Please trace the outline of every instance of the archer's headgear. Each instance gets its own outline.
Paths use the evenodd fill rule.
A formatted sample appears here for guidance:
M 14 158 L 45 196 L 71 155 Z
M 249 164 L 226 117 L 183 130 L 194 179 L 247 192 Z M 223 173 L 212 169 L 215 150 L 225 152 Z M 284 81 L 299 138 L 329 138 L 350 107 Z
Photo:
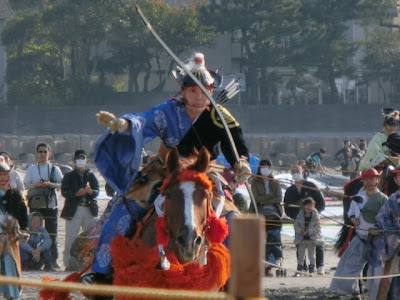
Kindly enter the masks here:
M 362 177 L 363 179 L 368 178 L 375 177 L 379 177 L 382 173 L 383 172 L 379 172 L 376 170 L 377 169 L 371 168 L 369 169 L 364 172 L 363 171 Z
M 382 110 L 382 112 L 384 119 L 384 127 L 385 125 L 394 126 L 398 126 L 399 122 L 399 111 L 391 108 L 386 108 Z
M 212 87 L 214 88 L 221 87 L 223 78 L 221 74 L 216 71 L 216 72 L 210 70 L 205 67 L 205 63 L 204 54 L 200 53 L 196 53 L 185 66 L 204 86 Z M 173 76 L 182 87 L 190 87 L 197 86 L 193 79 L 181 68 L 177 66 L 177 70 L 172 71 Z

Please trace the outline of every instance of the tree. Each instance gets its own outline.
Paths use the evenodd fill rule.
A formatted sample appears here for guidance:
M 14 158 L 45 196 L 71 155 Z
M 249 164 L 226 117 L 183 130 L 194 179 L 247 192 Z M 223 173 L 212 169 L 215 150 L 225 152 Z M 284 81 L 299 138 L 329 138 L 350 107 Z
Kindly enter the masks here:
M 149 91 L 148 83 L 150 78 L 151 73 L 155 68 L 158 75 L 159 83 L 154 90 L 162 90 L 171 72 L 175 62 L 167 56 L 165 52 L 145 28 L 136 14 L 134 6 L 138 3 L 144 13 L 161 38 L 166 41 L 171 50 L 178 56 L 188 49 L 192 49 L 199 45 L 206 45 L 212 42 L 215 37 L 212 27 L 204 25 L 198 20 L 199 8 L 204 5 L 204 1 L 196 1 L 192 0 L 178 5 L 170 5 L 162 0 L 150 0 L 148 1 L 125 1 L 125 5 L 119 9 L 120 18 L 113 24 L 109 42 L 113 49 L 114 60 L 127 66 L 129 75 L 128 86 L 129 91 L 139 91 L 139 87 L 138 76 L 140 72 L 145 72 L 143 87 L 143 91 Z M 169 61 L 165 72 L 162 63 L 165 60 Z
M 167 56 L 154 38 L 149 35 L 136 13 L 134 5 L 139 4 L 163 39 L 167 40 L 170 47 L 178 55 L 192 47 L 211 43 L 214 37 L 212 28 L 203 24 L 198 21 L 198 10 L 205 2 L 192 0 L 187 3 L 170 5 L 161 0 L 89 0 L 85 1 L 73 0 L 37 0 L 34 4 L 28 1 L 14 0 L 14 4 L 23 10 L 7 25 L 3 39 L 9 53 L 10 60 L 8 76 L 11 98 L 40 103 L 91 103 L 96 100 L 97 92 L 107 90 L 105 83 L 105 74 L 120 74 L 127 71 L 129 75 L 129 91 L 139 91 L 138 78 L 142 71 L 144 74 L 143 91 L 149 91 L 149 80 L 153 70 L 158 69 L 159 83 L 156 89 L 162 89 L 173 67 L 173 62 L 169 58 L 165 73 L 161 61 Z
M 365 47 L 365 55 L 363 62 L 365 68 L 363 74 L 362 79 L 366 82 L 376 81 L 384 97 L 384 102 L 388 104 L 389 98 L 383 85 L 383 81 L 389 83 L 394 89 L 391 95 L 390 100 L 393 101 L 399 102 L 400 98 L 400 90 L 396 87 L 400 86 L 400 77 L 398 71 L 400 67 L 400 30 L 395 30 L 391 31 L 386 28 L 376 27 L 367 34 L 367 39 L 362 43 Z
M 249 98 L 254 100 L 258 97 L 256 91 L 260 83 L 261 96 L 264 95 L 264 102 L 267 101 L 267 95 L 275 88 L 271 81 L 278 83 L 281 79 L 273 72 L 269 74 L 266 72 L 268 67 L 287 65 L 287 59 L 290 55 L 288 42 L 299 34 L 301 30 L 295 16 L 299 8 L 300 1 L 294 0 L 275 0 L 267 1 L 259 0 L 251 1 L 227 0 L 215 1 L 215 0 L 202 10 L 203 22 L 214 25 L 219 33 L 229 32 L 233 35 L 233 40 L 238 42 L 243 50 L 243 54 L 240 62 L 247 78 Z

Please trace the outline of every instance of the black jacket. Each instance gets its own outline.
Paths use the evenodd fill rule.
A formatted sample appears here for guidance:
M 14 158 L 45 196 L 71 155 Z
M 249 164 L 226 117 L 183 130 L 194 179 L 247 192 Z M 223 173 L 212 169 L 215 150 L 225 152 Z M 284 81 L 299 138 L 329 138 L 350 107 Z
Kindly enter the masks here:
M 28 219 L 27 208 L 20 191 L 16 189 L 8 189 L 4 196 L 0 198 L 0 203 L 3 209 L 8 213 L 18 220 L 19 226 L 21 230 L 26 230 L 28 226 Z
M 300 209 L 300 207 L 287 207 L 291 204 L 293 205 L 297 205 L 301 206 L 301 200 L 308 197 L 312 197 L 316 203 L 316 208 L 318 212 L 322 212 L 325 208 L 325 201 L 322 192 L 313 189 L 318 189 L 314 183 L 307 181 L 302 181 L 302 185 L 306 187 L 302 187 L 299 194 L 297 186 L 293 185 L 288 188 L 285 193 L 284 200 L 284 206 L 286 215 L 295 220 Z M 311 187 L 312 189 L 306 188 Z
M 88 203 L 98 196 L 99 192 L 99 184 L 97 179 L 92 171 L 85 169 L 83 176 L 83 181 L 76 168 L 74 170 L 64 175 L 61 185 L 61 193 L 65 198 L 65 202 L 64 207 L 61 213 L 61 217 L 68 220 L 73 217 L 77 209 L 78 205 L 81 200 L 81 197 L 75 197 L 76 192 L 81 188 L 86 187 L 89 183 L 89 185 L 92 190 L 92 195 L 85 194 Z
M 221 143 L 221 149 L 225 157 L 232 167 L 234 166 L 236 159 L 227 135 L 220 120 L 216 115 L 215 109 L 211 108 L 211 110 L 206 110 L 202 113 L 177 146 L 179 153 L 185 157 L 189 156 L 200 150 L 202 146 L 205 146 L 211 155 L 211 160 L 215 159 L 219 153 L 218 144 Z M 249 157 L 249 152 L 244 140 L 243 134 L 239 124 L 228 111 L 221 106 L 219 106 L 226 121 L 236 146 L 239 156 Z

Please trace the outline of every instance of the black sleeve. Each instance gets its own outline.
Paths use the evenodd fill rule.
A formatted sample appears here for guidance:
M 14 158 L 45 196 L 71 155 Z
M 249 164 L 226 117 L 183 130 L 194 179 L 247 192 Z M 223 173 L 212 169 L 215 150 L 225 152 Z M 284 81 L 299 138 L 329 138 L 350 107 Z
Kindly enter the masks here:
M 67 199 L 71 199 L 75 198 L 75 195 L 77 191 L 76 189 L 75 191 L 72 182 L 72 177 L 74 173 L 75 172 L 71 172 L 66 174 L 65 175 L 62 180 L 61 185 L 61 193 L 63 197 Z
M 290 204 L 292 204 L 296 205 L 299 199 L 296 199 L 295 193 L 293 192 L 295 187 L 297 186 L 290 186 L 286 191 L 284 197 L 284 208 L 285 214 L 291 218 L 291 219 L 295 220 L 299 211 L 299 208 L 295 207 L 289 207 Z
M 14 193 L 15 201 L 14 203 L 19 203 L 16 216 L 17 219 L 21 230 L 26 230 L 28 226 L 28 218 L 27 207 L 23 199 L 21 192 L 18 190 L 14 190 L 15 194 Z
M 239 126 L 237 127 L 229 129 L 231 133 L 237 149 L 239 156 L 239 157 L 244 156 L 248 158 L 249 158 L 249 152 L 247 147 L 243 136 L 242 130 Z M 221 149 L 225 157 L 232 167 L 235 165 L 236 161 L 235 155 L 226 132 L 224 130 L 221 140 Z
M 95 198 L 99 195 L 99 184 L 97 179 L 93 172 L 89 172 L 88 181 L 89 179 L 89 185 L 92 190 L 92 197 Z
M 337 160 L 341 160 L 339 157 L 339 155 L 343 154 L 342 153 L 342 149 L 340 149 L 335 155 L 335 159 Z
M 323 212 L 321 211 L 325 210 L 325 202 L 324 197 L 322 192 L 318 190 L 313 190 L 319 188 L 314 184 L 308 181 L 307 186 L 314 188 L 315 189 L 310 189 L 310 193 L 312 196 L 312 197 L 316 203 L 316 210 L 317 208 L 318 212 Z

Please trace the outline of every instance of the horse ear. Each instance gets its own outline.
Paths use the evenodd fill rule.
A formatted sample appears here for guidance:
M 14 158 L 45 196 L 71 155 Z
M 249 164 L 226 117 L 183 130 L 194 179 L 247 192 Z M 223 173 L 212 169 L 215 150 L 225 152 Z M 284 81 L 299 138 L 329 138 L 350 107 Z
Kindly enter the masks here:
M 179 167 L 179 155 L 178 151 L 176 147 L 172 148 L 167 155 L 166 160 L 166 164 L 168 172 L 171 173 Z
M 194 169 L 200 172 L 206 172 L 208 169 L 209 164 L 210 160 L 210 155 L 208 150 L 204 147 L 203 146 L 198 154 L 198 157 L 196 162 L 192 169 Z
M 166 160 L 167 155 L 169 151 L 169 150 L 166 145 L 165 145 L 163 141 L 161 141 L 158 151 L 159 152 L 157 154 L 164 163 Z

